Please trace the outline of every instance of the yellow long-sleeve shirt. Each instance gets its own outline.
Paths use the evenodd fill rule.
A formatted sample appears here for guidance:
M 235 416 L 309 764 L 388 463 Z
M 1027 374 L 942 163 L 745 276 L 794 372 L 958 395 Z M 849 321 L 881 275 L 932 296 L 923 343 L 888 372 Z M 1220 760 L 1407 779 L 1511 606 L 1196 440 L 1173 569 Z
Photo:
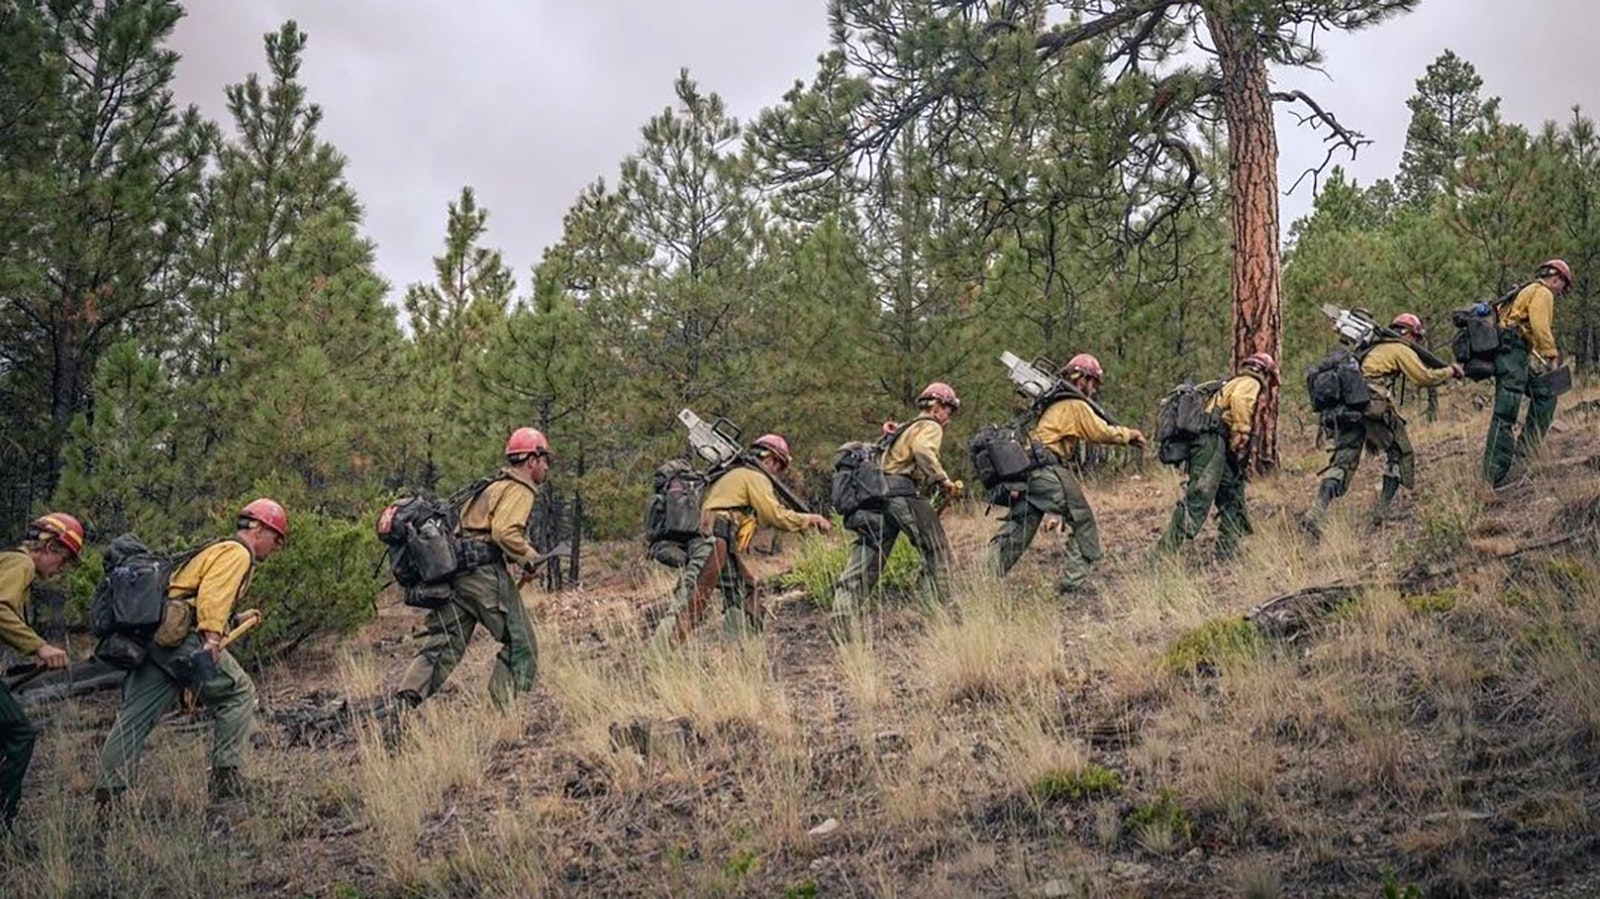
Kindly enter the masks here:
M 1385 386 L 1390 386 L 1401 375 L 1418 387 L 1435 387 L 1449 380 L 1453 373 L 1449 367 L 1429 368 L 1422 361 L 1416 351 L 1405 343 L 1392 341 L 1376 344 L 1364 357 L 1361 366 L 1363 374 L 1369 381 L 1384 382 Z
M 250 550 L 237 540 L 229 539 L 218 541 L 206 547 L 174 572 L 169 582 L 168 598 L 187 600 L 195 611 L 197 630 L 224 633 L 236 602 L 247 591 L 253 570 L 254 559 Z
M 1134 434 L 1130 428 L 1107 424 L 1084 400 L 1069 398 L 1055 402 L 1045 410 L 1031 434 L 1032 438 L 1047 447 L 1062 461 L 1072 459 L 1080 443 L 1127 445 Z
M 38 573 L 31 558 L 21 550 L 0 552 L 0 639 L 21 655 L 31 655 L 45 642 L 24 620 L 23 611 L 28 598 L 30 588 Z
M 1501 329 L 1515 329 L 1528 344 L 1533 352 L 1544 360 L 1553 360 L 1559 353 L 1552 331 L 1554 296 L 1553 292 L 1542 283 L 1535 281 L 1524 287 L 1500 316 L 1499 322 Z
M 479 495 L 465 504 L 460 516 L 462 535 L 492 542 L 500 548 L 509 563 L 524 563 L 537 555 L 525 536 L 537 493 L 537 486 L 520 473 L 505 469 L 505 477 L 488 485 Z
M 736 528 L 741 528 L 752 516 L 759 525 L 797 533 L 805 528 L 806 520 L 804 516 L 781 505 L 771 482 L 765 472 L 740 466 L 733 468 L 712 483 L 703 497 L 701 507 L 704 512 L 726 513 L 732 517 Z
M 1262 385 L 1256 377 L 1248 374 L 1241 374 L 1229 379 L 1207 405 L 1207 412 L 1221 410 L 1221 420 L 1231 445 L 1243 444 L 1251 436 L 1255 411 Z
M 886 474 L 906 476 L 920 487 L 940 484 L 950 479 L 940 459 L 943 434 L 943 426 L 933 418 L 919 417 L 906 426 L 890 448 L 883 461 L 883 470 Z

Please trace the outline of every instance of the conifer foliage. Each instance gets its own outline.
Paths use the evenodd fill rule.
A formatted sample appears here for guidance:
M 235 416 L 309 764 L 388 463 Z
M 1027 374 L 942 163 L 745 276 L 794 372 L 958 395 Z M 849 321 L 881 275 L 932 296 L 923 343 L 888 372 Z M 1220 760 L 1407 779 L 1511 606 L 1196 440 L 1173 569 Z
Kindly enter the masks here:
M 1419 71 L 1404 155 L 1395 176 L 1362 186 L 1335 167 L 1319 176 L 1314 211 L 1279 234 L 1273 102 L 1296 103 L 1348 149 L 1362 140 L 1307 97 L 1274 95 L 1263 80 L 1272 67 L 1318 63 L 1306 29 L 1374 26 L 1411 2 L 1119 2 L 831 4 L 837 35 L 810 78 L 746 123 L 686 70 L 661 88 L 661 110 L 641 123 L 634 151 L 600 167 L 563 216 L 561 236 L 522 279 L 498 250 L 490 198 L 465 185 L 442 211 L 432 280 L 396 290 L 376 268 L 359 201 L 300 68 L 315 46 L 293 21 L 264 36 L 260 72 L 224 89 L 228 120 L 216 123 L 173 103 L 173 0 L 0 0 L 0 528 L 9 536 L 46 504 L 81 512 L 101 540 L 127 530 L 174 547 L 227 529 L 240 502 L 270 492 L 291 508 L 296 540 L 262 575 L 283 611 L 268 641 L 283 648 L 360 621 L 377 590 L 363 527 L 396 490 L 448 491 L 496 466 L 505 433 L 527 423 L 547 431 L 557 454 L 552 490 L 582 495 L 590 534 L 631 537 L 653 467 L 684 448 L 673 418 L 681 406 L 791 438 L 802 480 L 819 500 L 832 448 L 911 414 L 910 401 L 928 380 L 953 382 L 966 401 L 946 446 L 1015 411 L 996 356 L 1098 354 L 1109 373 L 1102 398 L 1126 421 L 1148 426 L 1155 400 L 1179 379 L 1215 377 L 1247 349 L 1281 350 L 1288 373 L 1322 355 L 1331 337 L 1316 308 L 1323 303 L 1420 313 L 1439 333 L 1450 308 L 1498 294 L 1552 255 L 1568 259 L 1578 276 L 1555 321 L 1565 355 L 1580 366 L 1600 362 L 1600 140 L 1586 114 L 1539 126 L 1509 121 L 1469 61 L 1448 52 Z

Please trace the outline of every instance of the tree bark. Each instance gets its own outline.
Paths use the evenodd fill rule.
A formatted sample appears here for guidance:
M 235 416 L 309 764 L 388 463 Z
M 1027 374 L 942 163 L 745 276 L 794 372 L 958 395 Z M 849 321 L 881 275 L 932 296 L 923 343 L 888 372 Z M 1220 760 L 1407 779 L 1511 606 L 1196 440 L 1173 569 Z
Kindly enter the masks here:
M 1278 177 L 1278 150 L 1266 62 L 1253 37 L 1232 18 L 1230 0 L 1219 0 L 1206 5 L 1206 22 L 1219 59 L 1221 82 L 1219 89 L 1228 136 L 1230 221 L 1233 244 L 1232 285 L 1234 294 L 1233 353 L 1235 365 L 1254 352 L 1267 352 L 1282 362 L 1281 270 Z M 1252 469 L 1260 471 L 1277 465 L 1278 388 L 1271 387 L 1262 393 L 1252 448 Z

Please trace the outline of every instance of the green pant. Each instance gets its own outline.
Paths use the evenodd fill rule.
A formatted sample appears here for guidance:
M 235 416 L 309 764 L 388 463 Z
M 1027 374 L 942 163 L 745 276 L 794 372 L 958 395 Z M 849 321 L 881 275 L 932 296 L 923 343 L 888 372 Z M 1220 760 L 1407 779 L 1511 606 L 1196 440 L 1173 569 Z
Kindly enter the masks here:
M 754 580 L 745 567 L 730 534 L 720 533 L 714 536 L 692 539 L 687 548 L 687 560 L 681 571 L 669 609 L 658 624 L 656 635 L 657 643 L 662 646 L 685 642 L 706 614 L 712 591 L 721 595 L 725 635 L 738 639 L 761 630 L 763 624 Z
M 1343 496 L 1348 490 L 1362 459 L 1364 449 L 1384 453 L 1387 461 L 1384 476 L 1411 490 L 1415 487 L 1415 455 L 1407 433 L 1405 420 L 1384 399 L 1379 415 L 1367 415 L 1355 420 L 1336 420 L 1325 427 L 1324 433 L 1333 436 L 1333 450 L 1328 464 L 1321 472 L 1323 482 L 1329 485 L 1329 494 L 1333 497 Z
M 1227 449 L 1225 437 L 1219 433 L 1211 433 L 1192 441 L 1185 466 L 1188 474 L 1184 494 L 1174 508 L 1168 527 L 1157 545 L 1159 552 L 1176 552 L 1185 542 L 1194 538 L 1203 527 L 1213 506 L 1218 510 L 1219 535 L 1217 546 L 1218 555 L 1228 557 L 1233 555 L 1241 538 L 1253 532 L 1245 502 L 1246 477 L 1242 464 Z
M 1493 410 L 1485 443 L 1482 465 L 1483 478 L 1497 487 L 1504 482 L 1515 459 L 1526 455 L 1542 442 L 1554 417 L 1556 398 L 1542 379 L 1532 375 L 1533 358 L 1519 337 L 1509 338 L 1510 345 L 1500 352 L 1495 361 L 1495 394 Z M 1526 415 L 1519 435 L 1514 440 L 1512 435 L 1524 395 L 1529 401 Z
M 988 559 L 989 569 L 998 576 L 1003 576 L 1010 570 L 1032 542 L 1045 515 L 1051 513 L 1061 514 L 1070 530 L 1067 540 L 1067 557 L 1058 587 L 1064 591 L 1076 590 L 1085 584 L 1091 567 L 1102 555 L 1095 518 L 1078 481 L 1065 467 L 1050 465 L 1030 472 L 1019 497 L 1012 505 L 1000 529 L 989 542 Z
M 858 608 L 859 600 L 876 588 L 881 577 L 883 566 L 902 533 L 921 554 L 923 562 L 917 589 L 928 602 L 941 602 L 948 594 L 948 573 L 951 555 L 948 539 L 937 514 L 928 500 L 920 496 L 897 497 L 887 499 L 881 514 L 881 532 L 857 532 L 845 567 L 834 589 L 833 610 L 836 615 L 852 615 Z
M 451 602 L 430 611 L 425 620 L 425 633 L 420 650 L 405 673 L 398 692 L 425 699 L 438 690 L 463 657 L 477 625 L 482 624 L 494 639 L 501 643 L 489 684 L 490 695 L 497 704 L 504 704 L 516 694 L 531 691 L 537 675 L 537 644 L 520 592 L 505 566 L 497 562 L 479 566 L 455 577 Z
M 9 826 L 17 816 L 24 780 L 32 755 L 37 732 L 4 683 L 0 681 L 0 825 Z
M 152 646 L 144 662 L 128 673 L 122 687 L 121 705 L 101 753 L 97 788 L 114 791 L 128 787 L 141 756 L 146 738 L 162 716 L 172 708 L 184 686 L 173 674 L 172 660 L 200 650 L 204 643 L 198 633 L 192 633 L 174 649 Z M 197 700 L 214 710 L 212 769 L 239 769 L 252 731 L 256 692 L 253 682 L 230 653 L 223 651 L 217 663 L 218 673 L 196 691 Z

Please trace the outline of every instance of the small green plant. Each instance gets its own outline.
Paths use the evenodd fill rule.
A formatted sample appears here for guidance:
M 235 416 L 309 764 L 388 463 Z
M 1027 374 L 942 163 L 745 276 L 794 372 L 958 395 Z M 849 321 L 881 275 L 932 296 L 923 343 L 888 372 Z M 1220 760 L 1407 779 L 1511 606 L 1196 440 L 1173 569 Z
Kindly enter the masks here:
M 1406 595 L 1402 599 L 1404 605 L 1414 613 L 1421 615 L 1447 613 L 1455 608 L 1461 592 L 1460 588 L 1450 588 L 1430 593 Z
M 831 610 L 834 586 L 845 567 L 854 540 L 840 541 L 836 538 L 808 535 L 802 539 L 793 567 L 781 580 L 782 586 L 803 588 L 808 599 L 824 610 Z M 920 556 L 907 540 L 898 540 L 885 562 L 879 587 L 882 591 L 911 589 L 915 585 L 921 561 Z M 836 515 L 833 520 L 835 528 L 844 533 L 842 520 Z
M 761 856 L 752 850 L 738 850 L 730 855 L 724 866 L 724 874 L 730 879 L 736 882 L 740 881 L 759 870 L 761 862 Z
M 813 899 L 820 895 L 820 888 L 816 881 L 810 878 L 787 886 L 784 893 L 785 899 Z
M 1178 848 L 1192 839 L 1194 831 L 1193 819 L 1178 801 L 1174 792 L 1168 788 L 1162 788 L 1154 801 L 1135 806 L 1125 819 L 1124 830 L 1143 848 L 1152 853 L 1165 856 L 1170 855 Z
M 1033 796 L 1043 802 L 1079 801 L 1119 794 L 1123 788 L 1123 782 L 1117 772 L 1099 765 L 1091 764 L 1078 771 L 1051 770 L 1040 776 L 1031 788 Z
M 1251 623 L 1237 616 L 1212 620 L 1177 638 L 1168 649 L 1163 658 L 1166 669 L 1176 674 L 1193 674 L 1210 672 L 1257 658 L 1265 650 L 1265 640 Z
M 682 872 L 691 858 L 691 853 L 689 847 L 682 845 L 675 845 L 668 848 L 664 853 L 664 861 L 671 870 Z
M 1594 567 L 1569 556 L 1559 556 L 1548 560 L 1545 564 L 1546 573 L 1557 590 L 1558 595 L 1572 596 L 1592 593 L 1600 583 L 1600 574 Z
M 1423 893 L 1415 884 L 1400 882 L 1395 872 L 1391 869 L 1385 869 L 1382 890 L 1382 899 L 1422 899 Z

